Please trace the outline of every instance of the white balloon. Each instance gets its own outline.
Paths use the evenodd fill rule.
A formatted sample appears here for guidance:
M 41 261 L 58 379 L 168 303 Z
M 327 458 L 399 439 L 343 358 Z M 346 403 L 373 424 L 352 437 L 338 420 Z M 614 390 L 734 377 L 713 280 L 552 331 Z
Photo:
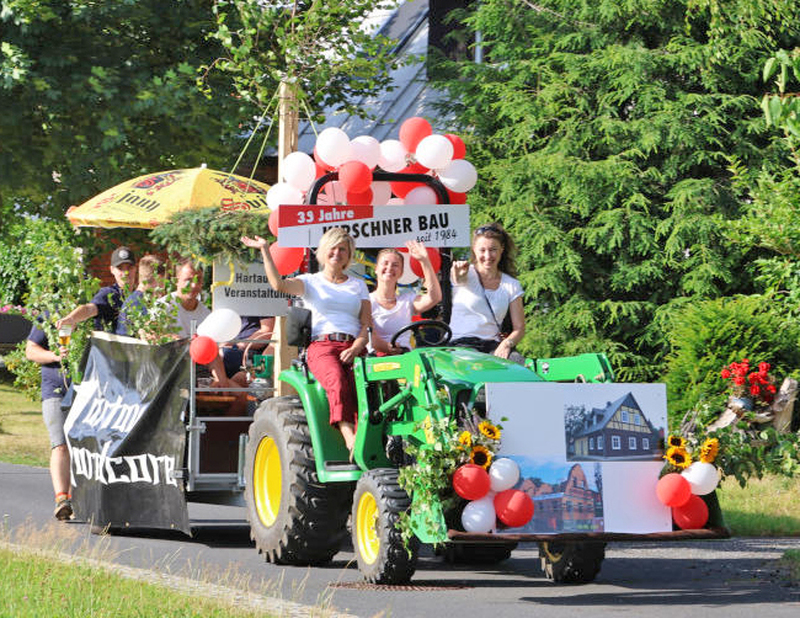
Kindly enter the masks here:
M 398 172 L 406 166 L 406 156 L 408 153 L 406 149 L 399 140 L 388 139 L 380 143 L 380 154 L 378 164 L 382 169 L 388 172 Z
M 443 135 L 434 134 L 426 137 L 421 140 L 418 145 L 415 152 L 415 157 L 419 163 L 430 169 L 438 169 L 445 168 L 452 161 L 454 152 L 453 144 Z
M 373 199 L 372 204 L 377 206 L 382 205 L 386 205 L 391 198 L 392 194 L 390 182 L 385 181 L 372 182 L 371 188 L 373 193 Z
M 427 186 L 420 186 L 413 189 L 404 197 L 405 204 L 410 205 L 434 205 L 438 203 L 436 194 L 434 190 Z
M 404 263 L 404 267 L 403 272 L 399 278 L 398 283 L 406 285 L 412 284 L 418 280 L 417 275 L 413 271 L 410 264 L 410 255 L 406 252 L 402 252 Z
M 278 182 L 270 187 L 267 193 L 267 203 L 270 210 L 278 209 L 282 204 L 295 205 L 303 204 L 303 194 L 301 190 L 285 182 Z
M 316 149 L 317 153 L 322 160 L 330 166 L 334 167 L 338 167 L 342 164 L 352 159 L 352 149 L 350 141 L 346 133 L 341 129 L 334 127 L 329 127 L 322 131 L 317 138 L 316 145 Z
M 316 177 L 316 169 L 314 161 L 310 156 L 303 152 L 297 151 L 286 156 L 282 163 L 283 180 L 292 186 L 302 191 L 307 191 Z
M 379 141 L 371 136 L 366 135 L 362 135 L 351 140 L 352 154 L 352 159 L 362 162 L 373 170 L 377 166 L 381 151 Z
M 712 463 L 698 462 L 694 462 L 687 468 L 680 473 L 689 483 L 693 494 L 698 495 L 705 495 L 711 493 L 717 486 L 719 482 L 719 474 L 716 467 Z
M 508 458 L 499 458 L 492 461 L 489 471 L 491 490 L 499 493 L 515 486 L 520 476 L 520 469 L 516 462 Z
M 240 316 L 234 311 L 230 309 L 218 309 L 211 312 L 200 324 L 196 330 L 198 335 L 211 337 L 215 342 L 220 343 L 234 339 L 242 329 L 242 324 Z
M 444 169 L 437 170 L 440 181 L 450 190 L 459 193 L 465 193 L 474 187 L 477 181 L 477 171 L 471 163 L 463 159 L 452 160 Z
M 461 519 L 462 525 L 467 532 L 484 533 L 492 531 L 496 526 L 496 515 L 493 503 L 493 499 L 487 496 L 479 500 L 469 502 L 465 507 L 462 513 Z
M 402 198 L 397 197 L 393 197 L 388 200 L 387 199 L 386 205 L 404 205 L 406 201 Z

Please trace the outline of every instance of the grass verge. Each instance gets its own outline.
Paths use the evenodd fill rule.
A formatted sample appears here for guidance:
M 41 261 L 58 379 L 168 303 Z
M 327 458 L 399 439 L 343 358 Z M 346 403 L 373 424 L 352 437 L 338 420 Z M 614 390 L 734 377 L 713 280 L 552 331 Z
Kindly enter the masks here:
M 796 500 L 800 492 L 800 478 L 790 478 L 774 476 L 768 476 L 761 479 L 751 479 L 745 488 L 741 488 L 734 479 L 726 479 L 717 493 L 725 522 L 734 536 L 756 537 L 765 536 L 800 536 L 800 501 Z
M 0 380 L 0 461 L 43 467 L 47 466 L 49 461 L 50 445 L 46 429 L 42 419 L 40 402 L 33 402 L 22 395 L 9 383 Z

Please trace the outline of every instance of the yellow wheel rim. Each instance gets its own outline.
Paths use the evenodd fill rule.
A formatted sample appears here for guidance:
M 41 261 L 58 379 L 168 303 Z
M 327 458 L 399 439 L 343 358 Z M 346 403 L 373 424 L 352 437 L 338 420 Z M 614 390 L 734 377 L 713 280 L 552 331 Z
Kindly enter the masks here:
M 253 472 L 253 493 L 255 505 L 260 521 L 266 526 L 272 526 L 276 521 L 280 507 L 282 483 L 282 477 L 280 455 L 275 441 L 269 437 L 265 437 L 260 441 L 255 454 Z
M 379 512 L 377 503 L 374 497 L 371 493 L 364 493 L 359 500 L 356 515 L 356 529 L 357 543 L 360 555 L 367 564 L 373 564 L 377 560 L 380 548 L 380 540 L 377 532 L 378 518 Z

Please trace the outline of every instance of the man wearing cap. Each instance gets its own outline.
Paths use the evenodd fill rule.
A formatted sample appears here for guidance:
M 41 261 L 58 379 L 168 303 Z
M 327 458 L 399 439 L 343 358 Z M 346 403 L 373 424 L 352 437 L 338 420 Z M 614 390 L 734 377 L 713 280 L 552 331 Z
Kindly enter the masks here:
M 94 330 L 102 330 L 112 333 L 116 333 L 119 314 L 125 297 L 134 288 L 135 270 L 135 260 L 133 252 L 127 246 L 119 246 L 113 252 L 110 259 L 110 270 L 116 282 L 112 285 L 101 288 L 95 295 L 90 302 L 77 307 L 56 323 L 57 328 L 64 326 L 73 326 L 89 318 L 94 317 Z

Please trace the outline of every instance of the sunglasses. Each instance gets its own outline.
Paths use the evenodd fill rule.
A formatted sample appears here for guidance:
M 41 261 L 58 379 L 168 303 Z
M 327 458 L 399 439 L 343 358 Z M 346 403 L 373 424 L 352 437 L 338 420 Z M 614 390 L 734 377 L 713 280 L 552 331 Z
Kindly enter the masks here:
M 488 225 L 479 227 L 475 230 L 474 235 L 479 236 L 477 235 L 482 235 L 488 232 L 493 232 L 498 234 L 502 234 L 500 229 L 493 225 Z

